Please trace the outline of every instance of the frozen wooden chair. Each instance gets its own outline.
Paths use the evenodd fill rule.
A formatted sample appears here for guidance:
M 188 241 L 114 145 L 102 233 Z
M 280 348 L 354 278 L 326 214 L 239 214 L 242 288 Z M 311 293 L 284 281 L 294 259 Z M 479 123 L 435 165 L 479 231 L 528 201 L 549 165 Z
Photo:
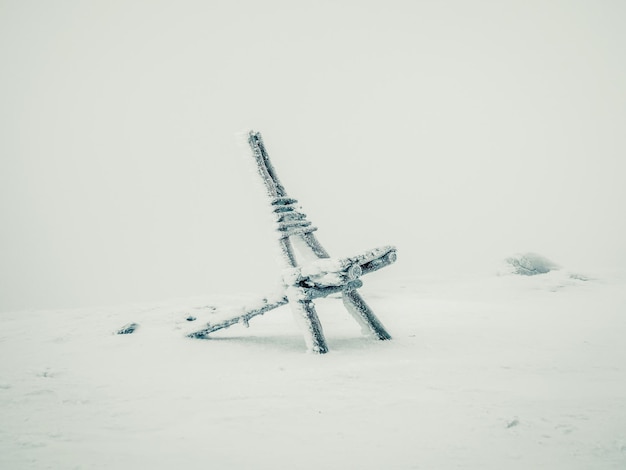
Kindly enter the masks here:
M 332 258 L 319 242 L 314 233 L 316 229 L 301 211 L 296 199 L 289 197 L 278 178 L 262 140 L 260 133 L 251 131 L 248 140 L 266 189 L 277 224 L 278 240 L 285 265 L 283 273 L 284 293 L 274 299 L 265 299 L 263 304 L 237 317 L 215 324 L 209 324 L 203 329 L 190 334 L 193 338 L 205 338 L 211 333 L 238 323 L 247 324 L 251 318 L 288 303 L 302 327 L 306 344 L 310 352 L 321 354 L 329 352 L 320 321 L 315 310 L 314 300 L 339 292 L 347 310 L 361 326 L 363 333 L 381 340 L 392 338 L 356 289 L 363 285 L 360 277 L 396 262 L 396 249 L 392 246 L 379 247 L 347 258 Z

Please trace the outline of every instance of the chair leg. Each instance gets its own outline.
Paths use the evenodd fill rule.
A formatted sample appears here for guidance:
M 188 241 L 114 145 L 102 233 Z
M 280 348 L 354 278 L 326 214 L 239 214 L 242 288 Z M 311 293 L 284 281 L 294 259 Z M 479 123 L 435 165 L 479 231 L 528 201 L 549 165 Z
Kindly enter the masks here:
M 304 338 L 309 351 L 318 354 L 324 354 L 328 352 L 328 347 L 324 335 L 321 323 L 317 315 L 313 301 L 309 300 L 291 300 L 291 298 L 289 303 L 297 320 L 301 324 L 304 334 Z
M 356 290 L 343 291 L 342 298 L 344 305 L 348 311 L 361 326 L 363 333 L 374 337 L 380 340 L 387 340 L 391 339 L 391 335 L 387 332 L 382 324 L 368 305 Z

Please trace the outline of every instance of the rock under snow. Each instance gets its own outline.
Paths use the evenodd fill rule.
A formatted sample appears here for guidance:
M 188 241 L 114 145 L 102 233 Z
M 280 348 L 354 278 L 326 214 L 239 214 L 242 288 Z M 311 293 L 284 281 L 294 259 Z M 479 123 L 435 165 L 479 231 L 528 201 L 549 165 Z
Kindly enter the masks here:
M 512 273 L 520 275 L 530 276 L 547 273 L 553 270 L 558 270 L 559 266 L 555 263 L 541 255 L 534 253 L 526 253 L 522 254 L 518 254 L 510 257 L 505 260 Z

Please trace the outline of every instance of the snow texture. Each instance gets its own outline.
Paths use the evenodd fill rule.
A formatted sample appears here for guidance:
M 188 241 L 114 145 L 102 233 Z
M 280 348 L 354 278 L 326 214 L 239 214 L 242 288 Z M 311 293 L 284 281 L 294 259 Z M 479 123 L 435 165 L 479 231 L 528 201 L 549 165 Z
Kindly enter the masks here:
M 373 277 L 363 289 L 373 309 L 383 315 L 394 341 L 376 341 L 358 335 L 358 326 L 336 299 L 317 301 L 331 353 L 321 356 L 303 353 L 305 344 L 287 306 L 257 319 L 250 330 L 236 325 L 201 342 L 184 336 L 205 321 L 241 310 L 241 305 L 258 305 L 251 295 L 220 296 L 109 308 L 5 313 L 0 318 L 0 468 L 5 469 L 236 469 L 432 469 L 548 469 L 555 470 L 622 469 L 626 467 L 626 315 L 626 272 L 589 272 L 588 281 L 572 278 L 563 269 L 538 276 L 499 276 L 443 279 Z M 131 319 L 142 326 L 132 335 L 110 334 Z

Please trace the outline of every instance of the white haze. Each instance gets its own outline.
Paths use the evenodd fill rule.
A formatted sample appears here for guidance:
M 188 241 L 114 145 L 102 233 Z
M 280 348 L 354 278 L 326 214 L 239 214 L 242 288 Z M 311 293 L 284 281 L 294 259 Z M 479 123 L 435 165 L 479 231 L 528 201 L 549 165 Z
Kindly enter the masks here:
M 535 251 L 573 269 L 626 265 L 623 174 L 626 145 L 626 4 L 618 1 L 474 1 L 161 2 L 135 1 L 1 1 L 0 8 L 0 310 L 67 307 L 165 299 L 184 296 L 245 291 L 264 293 L 276 280 L 279 267 L 262 192 L 236 135 L 251 128 L 261 131 L 287 192 L 300 200 L 329 252 L 342 256 L 378 245 L 396 244 L 400 261 L 384 275 L 395 276 L 482 272 L 494 269 L 499 260 L 517 251 Z

